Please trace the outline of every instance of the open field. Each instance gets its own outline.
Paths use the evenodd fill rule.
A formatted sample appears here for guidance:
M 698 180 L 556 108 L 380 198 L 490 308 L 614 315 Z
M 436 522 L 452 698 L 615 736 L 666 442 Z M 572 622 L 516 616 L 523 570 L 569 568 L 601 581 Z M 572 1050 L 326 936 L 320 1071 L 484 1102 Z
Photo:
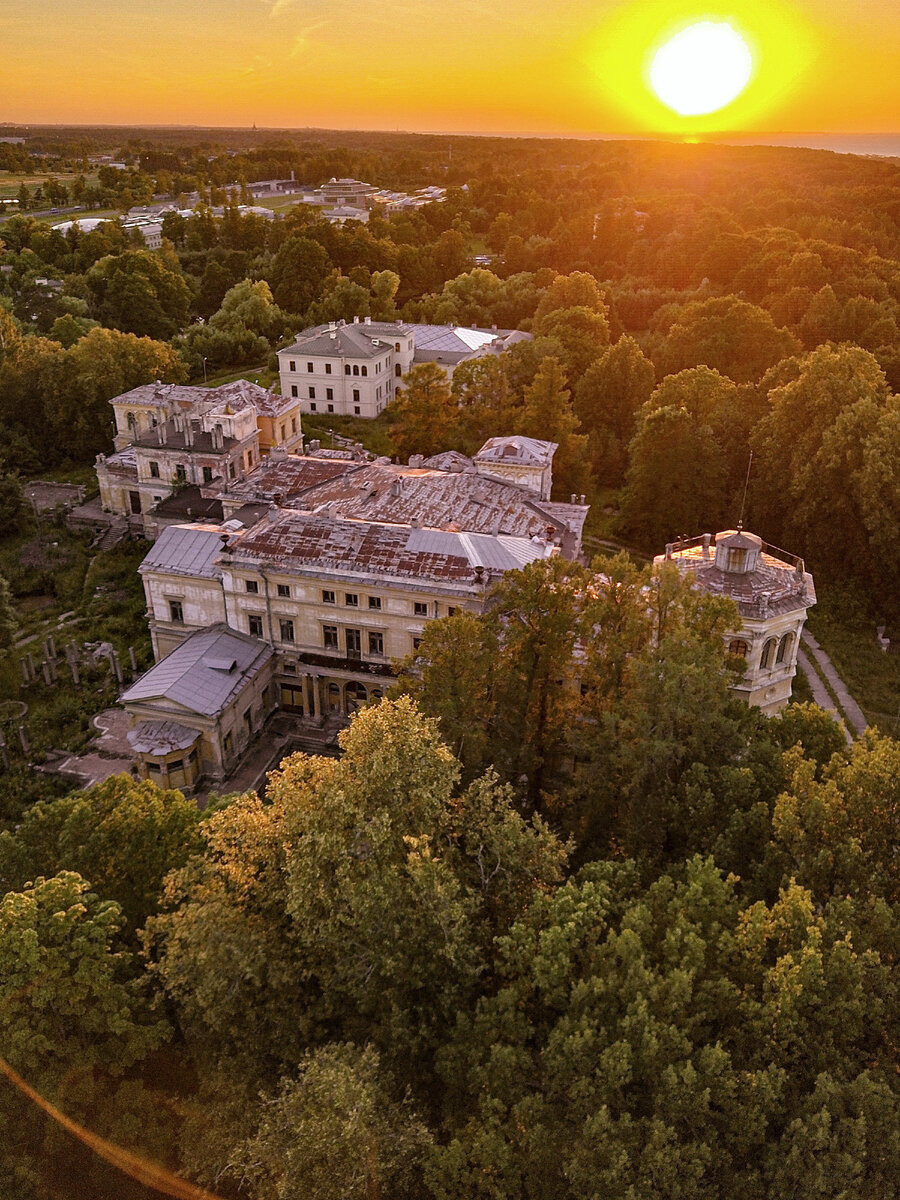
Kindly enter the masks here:
M 23 173 L 0 170 L 0 199 L 7 198 L 15 198 L 22 183 L 31 190 L 51 179 L 56 179 L 67 186 L 79 173 L 74 171 L 59 171 L 43 173 Z M 98 177 L 95 173 L 87 173 L 83 176 L 88 186 L 96 185 Z

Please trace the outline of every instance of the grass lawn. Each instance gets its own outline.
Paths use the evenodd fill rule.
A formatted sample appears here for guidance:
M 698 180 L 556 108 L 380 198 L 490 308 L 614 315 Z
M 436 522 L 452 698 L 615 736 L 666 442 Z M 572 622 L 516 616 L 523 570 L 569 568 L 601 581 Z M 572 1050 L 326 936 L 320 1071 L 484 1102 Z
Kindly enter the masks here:
M 270 370 L 263 364 L 243 366 L 239 369 L 225 369 L 214 374 L 208 372 L 206 386 L 211 388 L 220 386 L 226 383 L 244 379 L 268 389 L 274 383 L 278 381 L 278 373 Z M 200 386 L 204 386 L 201 381 Z
M 863 596 L 842 590 L 821 588 L 818 603 L 810 612 L 807 626 L 832 659 L 836 668 L 869 721 L 884 732 L 896 737 L 900 726 L 897 713 L 900 708 L 900 656 L 883 653 L 876 640 L 876 618 Z
M 315 416 L 304 414 L 302 424 L 304 436 L 307 443 L 311 440 L 319 439 L 324 449 L 340 448 L 339 443 L 332 441 L 331 433 L 360 442 L 366 448 L 378 456 L 396 457 L 396 450 L 391 441 L 389 432 L 391 420 L 390 412 L 387 410 L 374 419 L 365 419 L 339 415 Z

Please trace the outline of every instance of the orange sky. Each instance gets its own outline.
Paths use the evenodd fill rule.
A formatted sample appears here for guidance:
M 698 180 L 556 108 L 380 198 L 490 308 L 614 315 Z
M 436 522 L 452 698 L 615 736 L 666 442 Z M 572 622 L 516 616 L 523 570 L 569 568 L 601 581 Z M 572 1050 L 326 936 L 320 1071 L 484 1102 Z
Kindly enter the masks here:
M 627 3 L 531 0 L 380 0 L 217 0 L 203 5 L 182 0 L 45 0 L 0 14 L 0 121 L 350 127 L 488 131 L 684 133 L 706 130 L 900 131 L 900 4 L 895 0 L 636 0 Z M 717 115 L 691 121 L 675 117 L 651 97 L 642 78 L 654 40 L 675 24 L 701 18 L 730 19 L 755 47 L 756 74 L 744 95 Z

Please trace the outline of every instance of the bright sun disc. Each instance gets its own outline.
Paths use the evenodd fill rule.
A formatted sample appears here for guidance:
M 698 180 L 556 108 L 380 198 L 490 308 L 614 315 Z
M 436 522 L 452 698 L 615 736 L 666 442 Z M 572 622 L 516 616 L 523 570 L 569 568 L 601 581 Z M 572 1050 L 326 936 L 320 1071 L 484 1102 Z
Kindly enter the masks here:
M 654 56 L 649 72 L 650 83 L 655 93 L 664 104 L 682 116 L 700 115 L 716 111 L 729 103 L 743 91 L 750 79 L 753 65 L 750 49 L 738 32 L 727 22 L 702 21 L 682 30 L 663 45 Z

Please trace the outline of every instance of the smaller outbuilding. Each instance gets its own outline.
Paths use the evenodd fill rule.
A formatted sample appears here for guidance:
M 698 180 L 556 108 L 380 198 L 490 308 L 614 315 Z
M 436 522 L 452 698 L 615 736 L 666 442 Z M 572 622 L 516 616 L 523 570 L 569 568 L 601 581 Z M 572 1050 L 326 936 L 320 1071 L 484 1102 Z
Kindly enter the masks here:
M 127 689 L 119 699 L 129 717 L 128 741 L 138 761 L 140 774 L 165 788 L 176 787 L 191 794 L 202 779 L 221 781 L 235 766 L 260 731 L 274 705 L 273 648 L 267 643 L 219 623 L 189 634 L 178 646 Z

